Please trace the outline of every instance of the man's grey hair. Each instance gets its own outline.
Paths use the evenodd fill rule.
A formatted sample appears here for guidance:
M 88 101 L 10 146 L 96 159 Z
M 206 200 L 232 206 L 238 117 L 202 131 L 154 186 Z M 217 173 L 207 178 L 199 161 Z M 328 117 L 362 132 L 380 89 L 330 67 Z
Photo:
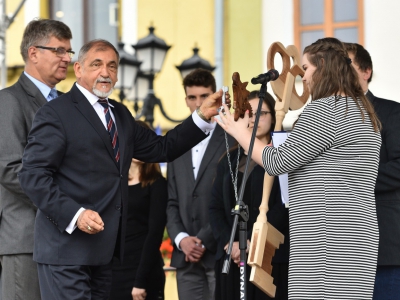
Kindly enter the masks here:
M 116 53 L 118 62 L 119 64 L 119 54 L 117 50 L 114 46 L 114 45 L 107 41 L 108 40 L 98 39 L 94 39 L 84 44 L 81 48 L 79 52 L 78 61 L 82 66 L 86 58 L 88 51 L 95 47 L 95 51 L 105 51 L 109 49 L 113 50 Z
M 25 29 L 20 47 L 20 52 L 25 63 L 28 58 L 28 49 L 33 46 L 45 46 L 49 41 L 51 37 L 55 37 L 59 40 L 68 40 L 72 39 L 72 34 L 70 29 L 67 25 L 60 21 L 47 19 L 35 19 L 28 24 Z

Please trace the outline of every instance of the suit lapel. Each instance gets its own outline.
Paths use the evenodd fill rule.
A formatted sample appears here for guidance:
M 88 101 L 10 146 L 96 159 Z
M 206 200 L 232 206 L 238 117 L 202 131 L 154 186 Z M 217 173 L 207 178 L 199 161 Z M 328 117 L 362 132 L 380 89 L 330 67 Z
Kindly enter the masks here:
M 39 108 L 43 106 L 43 105 L 47 103 L 47 101 L 44 97 L 40 91 L 30 79 L 23 73 L 22 73 L 18 81 L 18 82 L 22 87 L 26 93 L 30 98 Z
M 74 102 L 75 106 L 87 120 L 99 135 L 116 166 L 118 166 L 114 158 L 114 154 L 110 140 L 110 137 L 108 132 L 105 128 L 99 117 L 96 112 L 85 97 L 74 84 L 71 90 L 72 98 L 73 103 Z
M 224 132 L 222 128 L 218 125 L 217 125 L 211 137 L 206 150 L 205 152 L 202 160 L 200 166 L 196 179 L 196 184 L 199 182 L 205 171 L 211 160 L 219 153 L 217 150 L 221 145 L 223 143 L 225 143 Z

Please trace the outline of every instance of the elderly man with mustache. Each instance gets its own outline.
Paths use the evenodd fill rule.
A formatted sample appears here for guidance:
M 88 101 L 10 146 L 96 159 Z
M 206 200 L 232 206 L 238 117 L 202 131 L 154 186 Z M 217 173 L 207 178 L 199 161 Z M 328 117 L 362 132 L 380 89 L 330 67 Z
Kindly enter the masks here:
M 180 125 L 171 130 L 166 136 L 158 136 L 152 131 L 137 125 L 125 106 L 108 98 L 117 80 L 119 55 L 114 46 L 105 40 L 93 40 L 84 45 L 81 49 L 74 69 L 77 81 L 69 92 L 43 106 L 36 114 L 23 157 L 23 166 L 19 176 L 22 188 L 38 208 L 35 226 L 34 260 L 38 263 L 39 280 L 43 300 L 62 299 L 108 299 L 111 282 L 111 262 L 113 255 L 123 257 L 127 217 L 128 171 L 132 158 L 147 162 L 172 161 L 203 140 L 215 125 L 209 122 L 221 104 L 222 91 L 212 94 L 205 100 L 199 109 Z

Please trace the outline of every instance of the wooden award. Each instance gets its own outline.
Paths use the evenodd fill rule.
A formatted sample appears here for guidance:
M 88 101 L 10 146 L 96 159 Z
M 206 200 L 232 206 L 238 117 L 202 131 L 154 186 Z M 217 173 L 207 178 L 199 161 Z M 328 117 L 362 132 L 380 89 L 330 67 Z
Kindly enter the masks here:
M 238 117 L 243 118 L 245 114 L 246 110 L 249 110 L 249 117 L 251 118 L 253 114 L 252 112 L 252 108 L 248 100 L 248 96 L 250 93 L 246 88 L 248 84 L 248 82 L 241 83 L 240 76 L 238 72 L 234 72 L 232 76 L 232 82 L 233 80 L 232 87 L 235 104 L 234 120 L 236 121 L 240 118 Z
M 276 287 L 273 283 L 271 262 L 276 249 L 284 242 L 284 236 L 275 228 L 267 222 L 267 217 L 269 197 L 273 183 L 274 177 L 265 173 L 263 191 L 262 202 L 259 208 L 260 212 L 256 221 L 254 224 L 249 252 L 248 263 L 252 268 L 249 280 L 270 297 L 275 297 Z M 275 42 L 270 46 L 267 56 L 267 65 L 268 69 L 274 68 L 274 58 L 276 53 L 280 54 L 282 58 L 283 64 L 282 70 L 277 80 L 270 82 L 274 93 L 277 98 L 275 105 L 276 116 L 275 131 L 281 131 L 283 119 L 289 108 L 294 109 L 299 109 L 305 104 L 309 96 L 309 92 L 307 87 L 303 81 L 303 93 L 300 97 L 296 92 L 294 83 L 296 75 L 303 76 L 304 72 L 300 64 L 299 54 L 297 49 L 293 44 L 285 48 L 280 42 Z M 293 66 L 290 65 L 293 60 Z

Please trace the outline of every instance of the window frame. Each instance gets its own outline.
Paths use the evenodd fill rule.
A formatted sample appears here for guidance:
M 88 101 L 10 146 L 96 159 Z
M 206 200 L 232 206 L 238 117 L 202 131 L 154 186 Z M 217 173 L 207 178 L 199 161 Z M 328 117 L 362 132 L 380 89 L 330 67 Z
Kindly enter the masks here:
M 346 28 L 354 27 L 358 29 L 358 39 L 357 43 L 364 45 L 364 0 L 357 0 L 358 14 L 358 20 L 354 21 L 334 22 L 334 0 L 324 0 L 324 23 L 320 24 L 305 25 L 301 25 L 300 6 L 300 0 L 293 0 L 294 16 L 294 41 L 295 45 L 298 49 L 302 50 L 301 45 L 301 35 L 303 32 L 310 31 L 320 30 L 324 31 L 325 37 L 334 37 L 334 33 L 335 29 Z

